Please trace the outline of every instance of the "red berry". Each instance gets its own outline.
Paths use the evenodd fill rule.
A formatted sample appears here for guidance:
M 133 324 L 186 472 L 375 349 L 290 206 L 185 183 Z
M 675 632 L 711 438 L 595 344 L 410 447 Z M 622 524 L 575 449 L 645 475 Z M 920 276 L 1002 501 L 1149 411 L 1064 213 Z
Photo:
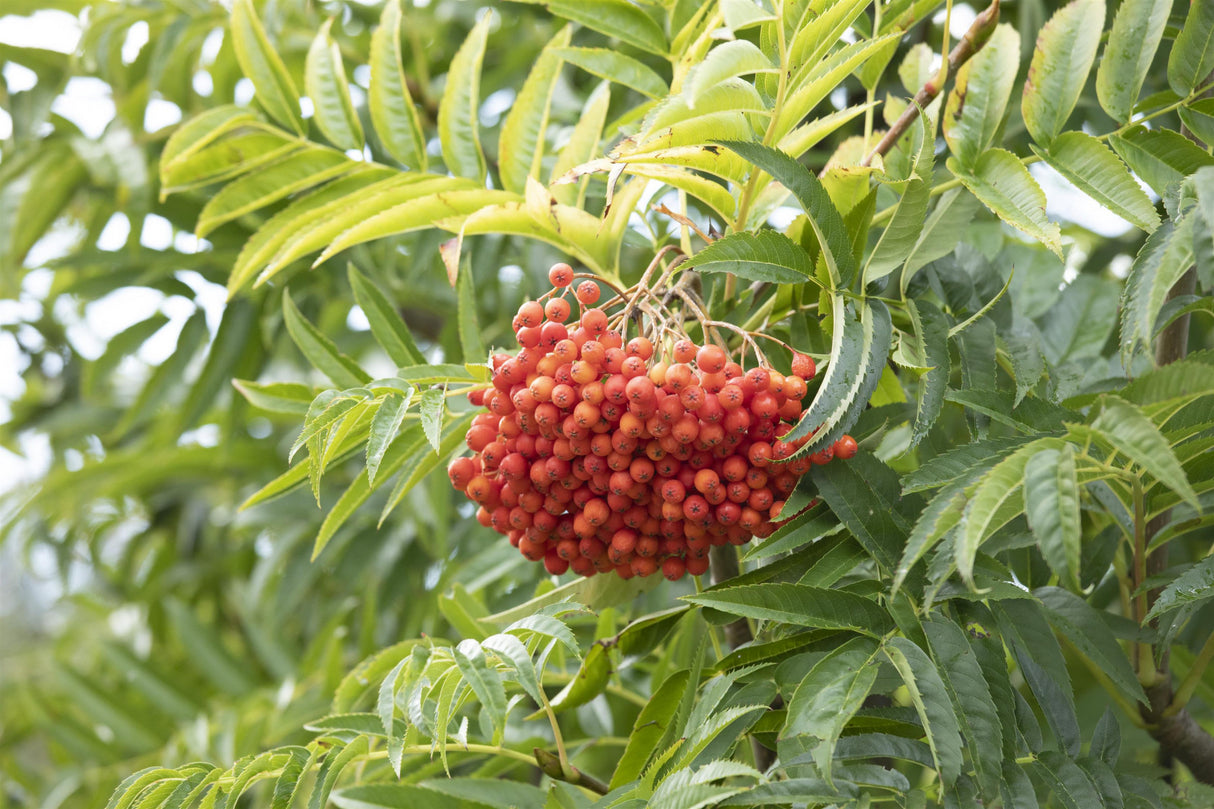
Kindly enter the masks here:
M 553 298 L 547 302 L 544 308 L 545 316 L 551 321 L 559 323 L 564 323 L 569 317 L 571 313 L 571 308 L 568 302 L 561 298 Z
M 592 305 L 599 300 L 601 293 L 598 285 L 591 281 L 587 280 L 578 285 L 576 289 L 576 296 L 579 302 L 587 306 Z
M 858 445 L 855 439 L 849 435 L 845 435 L 836 441 L 833 447 L 833 456 L 845 460 L 854 457 L 858 450 Z
M 728 359 L 723 349 L 714 345 L 708 345 L 699 349 L 695 357 L 697 366 L 702 372 L 710 374 L 723 373 Z
M 554 287 L 559 288 L 567 287 L 572 283 L 574 275 L 572 268 L 569 264 L 563 263 L 558 263 L 553 265 L 548 274 L 549 281 Z
M 816 373 L 816 365 L 812 357 L 798 353 L 794 353 L 792 357 L 791 370 L 793 374 L 805 380 L 812 379 Z

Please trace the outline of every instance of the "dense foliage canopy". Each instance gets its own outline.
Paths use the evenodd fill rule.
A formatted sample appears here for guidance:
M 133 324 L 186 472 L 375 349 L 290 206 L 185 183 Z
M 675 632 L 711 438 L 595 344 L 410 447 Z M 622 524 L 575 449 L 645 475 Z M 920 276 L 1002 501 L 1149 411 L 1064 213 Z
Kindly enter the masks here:
M 1161 807 L 1214 805 L 1214 297 L 1214 0 L 1025 0 L 979 8 L 946 0 L 554 0 L 492 3 L 323 0 L 5 0 L 0 26 L 0 357 L 13 357 L 22 381 L 0 433 L 11 489 L 0 498 L 0 805 L 132 809 L 214 807 L 645 806 Z M 712 400 L 791 432 L 744 439 L 794 457 L 750 460 L 730 493 L 757 516 L 720 512 L 726 489 L 696 481 L 719 525 L 647 506 L 678 532 L 670 578 L 711 561 L 711 574 L 667 583 L 639 551 L 561 577 L 557 542 L 529 530 L 560 484 L 598 486 L 567 430 L 521 446 L 494 432 L 473 440 L 479 465 L 493 439 L 536 466 L 568 449 L 573 467 L 551 466 L 531 509 L 476 512 L 508 487 L 486 458 L 487 482 L 455 492 L 441 468 L 464 450 L 483 403 L 527 429 L 500 354 L 541 339 L 519 306 L 550 291 L 549 269 L 562 261 L 599 282 L 625 339 L 645 332 L 656 352 L 640 374 L 700 429 L 715 420 L 663 381 L 680 337 L 726 349 L 742 368 L 772 368 Z M 604 499 L 616 513 L 651 501 L 642 481 L 679 477 L 651 464 Z M 728 380 L 714 353 L 697 379 L 712 398 Z M 80 40 L 59 49 L 21 40 L 38 27 Z M 769 514 L 785 461 L 805 475 Z M 638 417 L 654 461 L 678 453 Z M 687 464 L 715 463 L 690 431 Z

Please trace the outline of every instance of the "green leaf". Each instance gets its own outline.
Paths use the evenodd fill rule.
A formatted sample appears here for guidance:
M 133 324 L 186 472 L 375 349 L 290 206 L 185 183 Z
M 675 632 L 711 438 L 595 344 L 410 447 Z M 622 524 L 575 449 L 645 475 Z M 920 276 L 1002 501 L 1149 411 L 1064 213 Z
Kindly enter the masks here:
M 475 413 L 469 412 L 450 422 L 446 426 L 438 451 L 424 451 L 424 444 L 420 446 L 423 450 L 411 453 L 402 460 L 404 471 L 389 497 L 379 519 L 380 526 L 390 513 L 417 484 L 442 463 L 462 444 Z
M 788 189 L 797 198 L 808 217 L 808 222 L 816 236 L 834 289 L 848 288 L 856 274 L 856 268 L 848 234 L 840 213 L 817 177 L 793 158 L 778 150 L 754 142 L 726 141 L 722 144 L 770 175 Z
M 330 750 L 317 774 L 316 783 L 308 804 L 308 809 L 324 809 L 334 786 L 344 770 L 356 759 L 366 755 L 368 751 L 369 741 L 366 736 L 358 736 L 346 746 Z
M 984 794 L 993 795 L 998 793 L 1002 755 L 1003 730 L 993 698 L 981 667 L 964 631 L 955 623 L 946 619 L 927 621 L 924 627 L 936 666 L 951 701 L 975 768 L 977 779 Z
M 906 637 L 892 637 L 881 647 L 903 680 L 922 725 L 942 782 L 947 786 L 955 782 L 961 771 L 962 742 L 957 721 L 946 686 L 926 653 Z
M 1195 136 L 1202 142 L 1206 144 L 1214 143 L 1214 99 L 1206 98 L 1180 107 L 1178 111 L 1182 121 Z
M 1068 757 L 1056 751 L 1042 751 L 1033 766 L 1065 809 L 1085 809 L 1086 807 L 1107 806 L 1090 779 L 1080 767 Z
M 366 470 L 369 484 L 374 485 L 375 477 L 386 451 L 399 432 L 412 400 L 412 393 L 406 396 L 393 393 L 386 396 L 376 411 L 371 423 L 366 450 Z
M 113 430 L 115 437 L 124 435 L 133 427 L 139 425 L 152 416 L 168 398 L 184 388 L 182 380 L 197 350 L 206 343 L 208 333 L 205 310 L 198 308 L 182 327 L 172 354 L 153 371 L 149 379 L 140 391 L 133 404 L 129 407 Z
M 836 440 L 855 423 L 880 379 L 889 350 L 892 327 L 889 311 L 882 302 L 871 299 L 865 301 L 857 322 L 855 305 L 836 296 L 833 305 L 833 325 L 831 359 L 816 396 L 785 440 L 793 441 L 817 429 L 813 438 L 798 451 L 798 455 L 812 453 Z
M 493 13 L 484 15 L 473 27 L 449 65 L 444 93 L 440 102 L 437 123 L 443 158 L 449 170 L 458 176 L 472 179 L 478 183 L 483 182 L 486 172 L 485 160 L 479 138 L 480 77 L 489 29 L 493 21 Z
M 288 291 L 284 290 L 283 301 L 284 324 L 290 336 L 307 360 L 336 384 L 344 388 L 353 388 L 361 386 L 370 381 L 370 376 L 350 358 L 339 352 L 334 344 L 309 321 L 301 314 L 291 298 Z
M 1117 285 L 1094 274 L 1082 274 L 1066 287 L 1056 304 L 1041 318 L 1043 322 L 1041 347 L 1047 359 L 1054 364 L 1091 359 L 1100 355 L 1114 326 L 1117 307 Z
M 555 50 L 554 54 L 565 61 L 578 67 L 591 74 L 630 88 L 652 99 L 664 98 L 669 91 L 666 81 L 656 72 L 642 62 L 621 52 L 605 48 L 563 47 Z
M 457 666 L 464 679 L 470 686 L 481 704 L 487 711 L 494 726 L 500 733 L 505 724 L 507 705 L 505 690 L 500 674 L 489 665 L 479 642 L 471 639 L 465 639 L 454 648 L 453 655 Z
M 1178 133 L 1165 129 L 1149 130 L 1142 126 L 1136 126 L 1118 135 L 1111 135 L 1108 142 L 1136 174 L 1161 196 L 1167 192 L 1168 187 L 1205 166 L 1214 165 L 1214 159 L 1199 147 Z
M 623 753 L 611 778 L 610 788 L 615 789 L 638 778 L 651 758 L 678 710 L 679 702 L 687 687 L 690 674 L 688 670 L 682 669 L 669 675 L 655 691 L 637 716 Z
M 305 132 L 298 101 L 299 95 L 281 58 L 271 46 L 251 0 L 234 0 L 229 26 L 234 50 L 242 71 L 253 83 L 257 102 L 272 118 L 301 136 Z
M 1021 161 L 1012 153 L 1000 148 L 993 148 L 982 154 L 971 171 L 965 169 L 955 158 L 949 158 L 947 164 L 950 171 L 983 203 L 1007 223 L 1040 241 L 1061 257 L 1060 231 L 1057 224 L 1049 221 L 1045 213 L 1046 198 L 1044 193 Z
M 505 189 L 520 193 L 525 189 L 527 177 L 539 178 L 544 149 L 544 135 L 548 128 L 550 106 L 561 73 L 562 59 L 557 51 L 570 43 L 570 29 L 565 25 L 548 43 L 535 61 L 502 124 L 498 148 L 500 178 Z
M 238 662 L 216 634 L 215 627 L 203 624 L 193 610 L 175 598 L 169 598 L 164 604 L 167 617 L 183 647 L 187 650 L 194 670 L 200 673 L 222 691 L 232 696 L 239 696 L 247 693 L 255 688 L 256 683 L 248 665 Z
M 859 798 L 859 790 L 854 783 L 840 780 L 836 781 L 833 788 L 822 779 L 816 778 L 790 778 L 785 780 L 760 784 L 725 800 L 717 805 L 724 807 L 738 806 L 765 807 L 776 805 L 842 805 Z
M 398 368 L 407 368 L 425 363 L 424 359 L 405 323 L 395 307 L 377 286 L 350 264 L 348 268 L 348 278 L 356 301 L 368 319 L 373 336 Z
M 914 247 L 923 229 L 930 198 L 930 184 L 925 180 L 915 176 L 908 184 L 897 204 L 892 217 L 873 250 L 865 266 L 863 279 L 866 286 L 889 275 L 905 261 Z
M 732 273 L 746 280 L 776 283 L 802 283 L 813 280 L 813 261 L 803 248 L 778 231 L 766 229 L 754 233 L 742 232 L 729 235 L 714 241 L 692 257 L 686 266 L 707 273 L 723 272 Z
M 588 162 L 599 153 L 599 141 L 602 135 L 611 101 L 610 86 L 608 82 L 602 82 L 590 93 L 568 140 L 560 152 L 553 167 L 550 182 L 550 190 L 556 200 L 564 205 L 576 205 L 579 197 L 579 188 L 584 190 L 589 183 L 589 178 L 584 178 L 579 185 L 560 182 L 561 178 L 576 167 Z
M 1132 264 L 1123 289 L 1121 307 L 1121 352 L 1123 362 L 1127 367 L 1136 349 L 1150 347 L 1154 339 L 1156 322 L 1172 288 L 1193 263 L 1193 217 L 1187 217 L 1178 224 L 1170 219 L 1149 236 Z
M 1189 7 L 1188 14 L 1169 56 L 1167 75 L 1169 84 L 1178 95 L 1187 96 L 1200 86 L 1214 70 L 1214 3 L 1210 0 L 1193 0 Z
M 446 408 L 445 397 L 445 389 L 437 388 L 429 388 L 422 392 L 419 404 L 419 411 L 424 433 L 427 440 L 437 452 L 440 448 L 440 435 L 442 431 L 444 413 Z
M 299 435 L 293 443 L 289 451 L 288 460 L 292 459 L 297 451 L 309 441 L 325 433 L 356 407 L 370 398 L 370 391 L 363 388 L 346 391 L 327 390 L 318 395 L 309 408 Z
M 309 147 L 300 151 L 296 151 L 269 165 L 251 172 L 229 184 L 208 200 L 199 216 L 195 234 L 202 237 L 224 224 L 299 192 L 328 181 L 350 170 L 353 164 L 343 155 L 325 147 Z
M 1025 125 L 1033 139 L 1047 146 L 1062 131 L 1081 94 L 1096 55 L 1104 25 L 1105 0 L 1073 0 L 1052 16 L 1040 32 L 1023 93 L 1022 112 Z
M 551 709 L 558 712 L 578 707 L 591 701 L 606 689 L 611 672 L 611 665 L 606 646 L 601 642 L 595 642 L 585 656 L 576 675 L 551 701 Z
M 1074 589 L 1078 590 L 1081 549 L 1081 519 L 1078 481 L 1076 476 L 1074 448 L 1065 443 L 1061 449 L 1044 449 L 1030 458 L 1025 467 L 1024 491 L 1025 513 L 1043 556 L 1061 579 Z
M 305 88 L 314 105 L 314 119 L 325 138 L 342 150 L 361 149 L 363 145 L 363 134 L 360 122 L 352 102 L 339 47 L 329 34 L 334 19 L 330 18 L 322 26 L 312 43 L 307 54 L 305 70 Z
M 891 571 L 896 567 L 900 553 L 912 526 L 904 515 L 897 474 L 878 459 L 866 453 L 845 462 L 837 461 L 813 468 L 812 479 L 821 497 L 848 530 L 884 570 Z
M 250 357 L 256 357 L 260 354 L 249 346 L 260 346 L 258 330 L 259 308 L 248 301 L 233 301 L 225 308 L 216 335 L 210 346 L 205 363 L 187 394 L 176 420 L 176 429 L 180 433 L 194 426 L 227 385 L 238 368 L 248 368 Z
M 1155 425 L 1135 406 L 1115 396 L 1107 395 L 1101 399 L 1100 413 L 1091 425 L 1094 432 L 1102 439 L 1131 461 L 1181 497 L 1197 511 L 1201 510 L 1197 497 L 1171 446 Z
M 402 14 L 399 0 L 390 0 L 385 4 L 379 25 L 371 37 L 370 78 L 368 93 L 368 105 L 371 121 L 383 147 L 397 161 L 415 170 L 425 171 L 427 167 L 425 141 L 417 106 L 411 96 L 404 73 L 401 43 Z
M 937 455 L 903 478 L 903 493 L 916 492 L 939 487 L 967 477 L 984 462 L 994 463 L 1029 441 L 1027 437 L 1005 437 L 964 444 Z
M 477 296 L 475 291 L 473 274 L 470 266 L 464 266 L 460 271 L 457 282 L 457 293 L 458 297 L 457 320 L 460 342 L 463 357 L 466 362 L 484 361 L 488 354 L 483 342 L 477 312 Z
M 927 299 L 917 300 L 909 298 L 907 307 L 914 329 L 916 353 L 922 364 L 930 369 L 920 377 L 917 386 L 916 414 L 911 437 L 911 447 L 916 446 L 924 439 L 942 411 L 944 398 L 951 372 L 951 359 L 948 346 L 949 328 L 948 317 Z
M 1108 706 L 1104 711 L 1093 732 L 1089 755 L 1103 761 L 1111 767 L 1116 765 L 1120 756 L 1121 742 L 1120 730 L 1116 716 L 1113 712 L 1112 706 Z
M 451 798 L 435 790 L 412 784 L 396 783 L 369 783 L 347 787 L 331 795 L 332 802 L 341 809 L 450 809 L 453 804 Z
M 955 559 L 958 570 L 967 584 L 973 585 L 973 565 L 979 546 L 997 529 L 1023 510 L 1024 502 L 1019 496 L 1024 480 L 1026 464 L 1041 449 L 1060 449 L 1063 441 L 1052 438 L 1043 438 L 1017 449 L 986 472 L 973 486 L 973 491 L 969 492 L 961 529 L 956 535 Z
M 787 717 L 781 737 L 808 736 L 821 740 L 813 749 L 814 760 L 827 781 L 832 782 L 831 768 L 835 745 L 847 724 L 862 706 L 877 678 L 880 667 L 877 657 L 878 644 L 869 638 L 854 638 L 829 653 L 814 665 L 801 681 L 789 700 Z
M 737 39 L 717 45 L 695 67 L 689 75 L 683 91 L 689 108 L 695 108 L 697 102 L 708 89 L 727 79 L 749 74 L 759 73 L 778 72 L 770 58 L 754 44 L 744 39 Z
M 1214 596 L 1214 555 L 1210 555 L 1190 566 L 1163 589 L 1143 622 L 1148 623 L 1158 617 L 1185 607 L 1205 602 Z
M 1149 703 L 1129 659 L 1103 617 L 1104 613 L 1094 608 L 1077 595 L 1057 587 L 1045 587 L 1034 590 L 1034 594 L 1042 603 L 1049 622 L 1066 637 L 1068 641 L 1095 665 L 1130 702 Z
M 1063 133 L 1054 138 L 1047 151 L 1034 146 L 1033 151 L 1083 192 L 1109 210 L 1149 233 L 1153 232 L 1159 225 L 1159 217 L 1154 205 L 1116 154 L 1094 137 L 1078 130 Z
M 893 627 L 893 623 L 887 613 L 872 600 L 848 592 L 803 585 L 775 583 L 728 587 L 682 598 L 694 604 L 749 618 L 774 621 L 799 626 L 850 630 L 878 637 Z
M 656 55 L 665 55 L 669 49 L 666 38 L 658 24 L 645 12 L 624 0 L 544 0 L 543 4 L 553 14 L 572 21 Z M 539 2 L 539 0 L 523 0 L 527 2 Z
M 1003 122 L 1019 64 L 1020 36 L 1010 23 L 996 26 L 991 37 L 978 53 L 958 71 L 953 88 L 949 94 L 941 123 L 944 136 L 952 153 L 963 166 L 973 167 L 982 153 L 993 144 Z
M 427 788 L 445 796 L 445 806 L 453 806 L 452 799 L 459 801 L 461 806 L 469 804 L 492 807 L 496 809 L 523 809 L 527 807 L 540 807 L 545 801 L 545 790 L 530 784 L 499 778 L 461 776 L 456 778 L 435 778 L 420 782 L 419 786 Z M 414 804 L 405 802 L 404 807 L 413 809 Z
M 904 295 L 918 270 L 935 260 L 951 253 L 968 230 L 970 224 L 979 206 L 978 200 L 965 189 L 954 189 L 942 195 L 918 235 L 918 240 L 906 260 L 902 274 L 900 287 Z
M 1103 55 L 1097 70 L 1096 90 L 1099 101 L 1107 113 L 1120 124 L 1129 120 L 1163 34 L 1171 6 L 1154 0 L 1123 0 L 1118 7 Z

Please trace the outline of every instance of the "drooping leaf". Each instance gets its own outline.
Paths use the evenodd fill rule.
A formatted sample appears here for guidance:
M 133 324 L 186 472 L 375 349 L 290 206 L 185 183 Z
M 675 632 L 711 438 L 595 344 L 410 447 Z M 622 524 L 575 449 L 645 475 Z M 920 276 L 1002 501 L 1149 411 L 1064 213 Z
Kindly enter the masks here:
M 354 388 L 359 387 L 370 381 L 370 376 L 348 357 L 338 351 L 334 343 L 301 314 L 288 293 L 283 294 L 283 309 L 284 323 L 289 334 L 299 349 L 313 366 L 330 378 L 334 383 L 344 388 Z
M 950 702 L 947 688 L 927 654 L 908 638 L 894 637 L 884 642 L 882 649 L 900 675 L 923 726 L 925 734 L 942 781 L 946 785 L 953 783 L 961 773 L 962 743 L 956 716 Z
M 1017 71 L 1020 51 L 1020 36 L 1011 24 L 1000 24 L 978 53 L 958 71 L 941 121 L 942 131 L 952 153 L 963 166 L 972 167 L 987 148 L 992 145 L 1003 121 Z
M 1077 595 L 1057 587 L 1043 587 L 1033 592 L 1042 602 L 1048 621 L 1067 638 L 1069 642 L 1096 665 L 1128 701 L 1147 704 L 1147 697 L 1127 656 L 1103 618 L 1103 613 L 1097 610 Z
M 1110 136 L 1109 143 L 1134 172 L 1138 175 L 1157 193 L 1163 196 L 1167 191 L 1168 187 L 1205 166 L 1214 165 L 1214 159 L 1199 147 L 1178 133 L 1165 129 L 1149 130 L 1143 126 L 1136 126 L 1121 133 Z
M 640 776 L 646 765 L 656 751 L 656 747 L 665 734 L 679 707 L 679 701 L 687 687 L 690 671 L 682 669 L 668 676 L 656 690 L 638 715 L 628 738 L 628 742 L 612 776 L 610 785 L 613 789 L 628 783 Z
M 1106 805 L 1089 777 L 1076 764 L 1073 760 L 1056 751 L 1044 751 L 1039 756 L 1033 767 L 1049 786 L 1051 791 L 1065 809 L 1081 809 L 1085 807 Z
M 505 725 L 507 704 L 505 689 L 499 673 L 488 662 L 479 642 L 471 639 L 464 639 L 453 650 L 454 660 L 464 680 L 469 684 L 482 706 L 486 709 L 494 727 L 500 731 Z
M 1187 96 L 1205 81 L 1214 69 L 1214 3 L 1209 0 L 1195 0 L 1190 4 L 1187 16 L 1169 56 L 1167 72 L 1169 84 L 1178 95 Z
M 1171 6 L 1152 0 L 1125 0 L 1118 6 L 1103 55 L 1097 70 L 1096 92 L 1102 106 L 1114 120 L 1123 123 L 1129 120 L 1163 34 Z
M 480 76 L 492 14 L 485 14 L 474 26 L 451 62 L 447 74 L 446 86 L 440 103 L 438 117 L 438 130 L 444 162 L 455 175 L 481 182 L 485 178 L 486 168 L 479 136 Z
M 770 583 L 729 587 L 696 595 L 683 596 L 684 600 L 732 614 L 750 618 L 768 620 L 800 626 L 842 629 L 848 629 L 879 637 L 893 625 L 887 613 L 874 602 L 864 597 L 841 591 L 803 585 Z
M 305 88 L 314 106 L 314 120 L 327 140 L 343 150 L 361 149 L 363 145 L 363 134 L 361 124 L 352 102 L 339 47 L 330 34 L 333 19 L 329 18 L 321 28 L 314 39 L 307 55 L 305 70 Z
M 230 19 L 230 28 L 235 54 L 243 73 L 253 82 L 257 102 L 272 118 L 298 134 L 304 134 L 304 128 L 298 102 L 299 95 L 281 58 L 271 45 L 253 6 L 252 0 L 234 0 Z
M 498 147 L 500 176 L 504 187 L 510 191 L 523 192 L 528 177 L 538 179 L 544 150 L 544 135 L 548 127 L 549 112 L 562 64 L 559 52 L 570 43 L 570 30 L 566 25 L 549 41 L 536 60 L 502 123 Z
M 868 553 L 888 572 L 895 568 L 902 547 L 911 530 L 911 524 L 903 512 L 903 504 L 896 473 L 874 457 L 864 454 L 845 462 L 836 462 L 813 469 L 813 480 L 821 497 L 853 536 L 857 538 Z
M 911 253 L 923 229 L 930 197 L 930 187 L 926 180 L 916 177 L 910 181 L 897 204 L 893 215 L 872 252 L 864 269 L 864 284 L 868 284 L 886 277 L 903 263 Z
M 1024 494 L 1025 512 L 1042 554 L 1061 579 L 1074 589 L 1079 590 L 1079 575 L 1081 530 L 1079 487 L 1076 475 L 1074 451 L 1072 445 L 1066 444 L 1060 449 L 1045 449 L 1030 458 L 1025 467 Z
M 1102 439 L 1135 464 L 1141 467 L 1164 485 L 1179 495 L 1196 510 L 1201 511 L 1196 494 L 1168 441 L 1151 421 L 1135 406 L 1116 396 L 1108 395 L 1102 398 L 1100 413 L 1092 423 L 1092 430 Z
M 611 665 L 606 646 L 600 642 L 595 642 L 587 653 L 577 673 L 565 688 L 551 699 L 551 707 L 557 712 L 572 709 L 585 704 L 601 694 L 607 686 L 611 670 Z
M 694 109 L 697 101 L 706 90 L 727 79 L 749 74 L 775 72 L 777 69 L 768 56 L 754 44 L 744 39 L 738 39 L 716 45 L 693 70 L 689 76 L 683 91 L 687 99 L 688 106 Z
M 428 388 L 422 392 L 419 402 L 419 411 L 424 433 L 431 446 L 438 452 L 440 446 L 440 438 L 443 426 L 443 418 L 446 407 L 444 389 L 438 388 Z
M 1034 146 L 1033 150 L 1056 170 L 1090 197 L 1109 210 L 1149 233 L 1159 226 L 1159 216 L 1150 200 L 1122 162 L 1109 148 L 1092 136 L 1080 131 L 1059 133 L 1051 142 L 1048 151 Z
M 1104 24 L 1105 0 L 1073 0 L 1052 16 L 1040 32 L 1024 89 L 1022 111 L 1026 127 L 1035 141 L 1048 146 L 1064 127 L 1083 89 L 1096 54 Z
M 927 264 L 951 253 L 965 234 L 980 204 L 973 194 L 964 189 L 954 189 L 942 195 L 918 234 L 918 239 L 907 258 L 903 267 L 900 288 L 905 293 L 916 273 Z
M 1128 366 L 1131 357 L 1138 348 L 1151 345 L 1155 334 L 1155 324 L 1173 286 L 1193 263 L 1193 218 L 1183 218 L 1178 224 L 1169 219 L 1147 239 L 1131 266 L 1122 294 L 1121 317 L 1121 350 L 1123 361 Z
M 427 163 L 424 136 L 416 105 L 408 88 L 403 66 L 404 62 L 401 46 L 402 22 L 400 0 L 390 0 L 384 6 L 379 25 L 372 34 L 371 45 L 368 105 L 371 121 L 384 149 L 399 162 L 415 170 L 426 171 Z
M 366 451 L 366 468 L 369 484 L 374 485 L 376 474 L 389 446 L 398 435 L 412 399 L 412 393 L 406 396 L 395 394 L 388 395 L 379 406 L 371 422 Z
M 911 446 L 915 446 L 924 439 L 942 411 L 945 394 L 951 372 L 951 359 L 948 347 L 949 326 L 947 316 L 929 301 L 908 299 L 908 309 L 915 332 L 916 353 L 924 366 L 930 368 L 919 378 L 915 418 L 911 439 Z
M 1202 603 L 1214 597 L 1214 555 L 1210 555 L 1190 566 L 1168 584 L 1160 594 L 1144 620 L 1150 621 L 1184 607 Z
M 948 167 L 977 198 L 1007 223 L 1040 241 L 1061 257 L 1061 245 L 1059 227 L 1048 219 L 1045 212 L 1046 200 L 1044 193 L 1023 163 L 1010 152 L 1000 148 L 992 148 L 983 153 L 977 160 L 972 170 L 967 170 L 952 157 L 947 162 Z
M 562 47 L 553 51 L 559 58 L 605 80 L 615 82 L 654 99 L 664 97 L 668 92 L 667 82 L 649 66 L 634 58 L 618 51 L 606 48 Z
M 826 655 L 806 674 L 788 701 L 788 713 L 781 736 L 808 736 L 821 741 L 813 748 L 814 759 L 826 780 L 831 782 L 831 765 L 834 758 L 834 748 L 844 728 L 863 704 L 875 682 L 879 671 L 876 642 L 867 638 L 854 638 Z
M 778 231 L 765 229 L 755 233 L 741 232 L 729 235 L 715 241 L 693 256 L 686 265 L 701 272 L 730 272 L 746 280 L 776 283 L 802 283 L 813 280 L 813 262 L 803 248 Z
M 367 317 L 373 336 L 398 368 L 407 368 L 421 364 L 424 360 L 408 328 L 394 306 L 383 292 L 369 279 L 350 264 L 347 269 L 349 282 L 356 301 Z

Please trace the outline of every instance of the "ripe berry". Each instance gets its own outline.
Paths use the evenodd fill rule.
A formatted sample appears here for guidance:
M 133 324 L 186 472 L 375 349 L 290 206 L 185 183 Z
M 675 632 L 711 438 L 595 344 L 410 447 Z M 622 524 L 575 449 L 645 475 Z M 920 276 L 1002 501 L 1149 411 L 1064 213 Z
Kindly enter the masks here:
M 858 450 L 858 446 L 856 441 L 851 435 L 845 435 L 836 441 L 833 447 L 833 453 L 834 457 L 846 460 L 852 458 Z
M 699 349 L 695 358 L 697 366 L 702 372 L 710 374 L 720 373 L 724 371 L 727 360 L 724 350 L 714 345 L 708 345 Z
M 571 313 L 571 308 L 568 302 L 561 298 L 553 298 L 547 302 L 544 308 L 545 315 L 551 322 L 563 323 L 568 319 Z
M 521 305 L 518 311 L 518 322 L 524 327 L 537 327 L 541 325 L 544 319 L 544 307 L 536 301 L 527 301 Z
M 573 280 L 574 274 L 571 266 L 565 263 L 558 263 L 553 265 L 548 274 L 549 281 L 555 288 L 563 288 L 569 286 Z
M 816 373 L 816 365 L 813 359 L 806 355 L 798 353 L 794 353 L 792 357 L 791 368 L 791 372 L 795 375 L 805 380 L 812 379 Z
M 579 302 L 587 306 L 592 305 L 598 301 L 601 293 L 598 285 L 591 281 L 587 280 L 578 285 L 576 289 L 576 296 Z

